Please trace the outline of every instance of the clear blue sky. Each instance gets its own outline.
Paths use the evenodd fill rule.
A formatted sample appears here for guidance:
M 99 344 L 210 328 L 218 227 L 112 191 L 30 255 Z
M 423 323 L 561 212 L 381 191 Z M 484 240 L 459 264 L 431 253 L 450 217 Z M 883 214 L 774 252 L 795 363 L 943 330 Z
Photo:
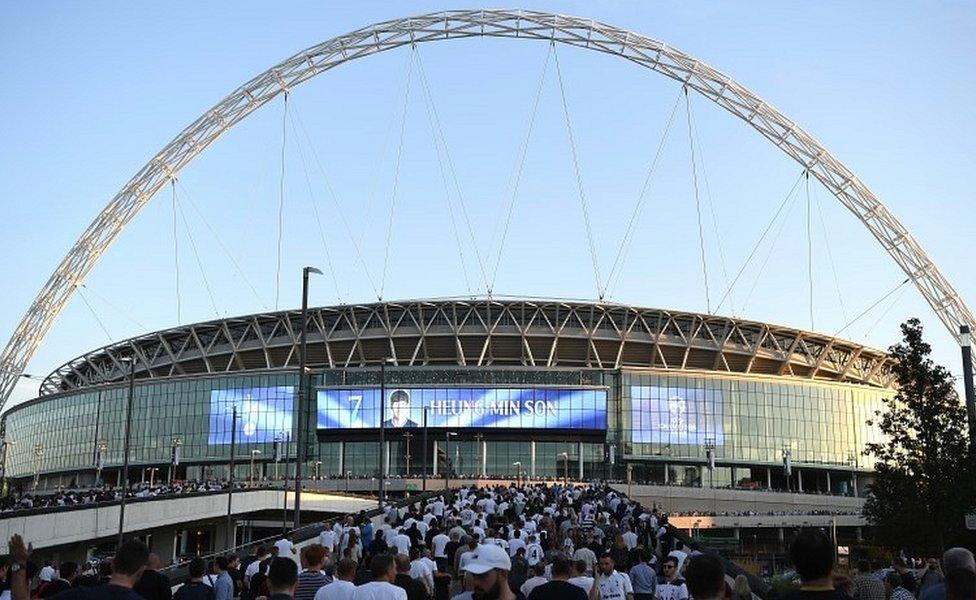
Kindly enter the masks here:
M 380 20 L 454 7 L 451 3 L 323 2 L 269 3 L 8 3 L 1 5 L 0 186 L 4 294 L 0 294 L 0 333 L 4 342 L 51 271 L 85 226 L 135 172 L 182 128 L 246 80 L 300 49 Z M 442 181 L 417 65 L 422 63 L 479 249 L 492 266 L 511 193 L 511 179 L 548 49 L 545 44 L 491 39 L 432 44 L 347 64 L 292 91 L 286 150 L 282 308 L 297 306 L 301 265 L 328 266 L 321 238 L 325 236 L 336 275 L 314 280 L 312 303 L 372 301 L 376 297 L 355 251 L 357 245 L 376 285 L 382 277 L 392 188 L 398 190 L 383 296 L 396 299 L 476 293 L 478 274 L 472 241 L 461 223 L 463 270 L 455 235 Z M 804 127 L 858 174 L 905 223 L 971 306 L 976 304 L 972 169 L 976 147 L 976 10 L 971 2 L 915 3 L 862 2 L 764 3 L 527 2 L 524 7 L 590 17 L 666 41 L 739 80 Z M 271 103 L 213 145 L 182 173 L 178 196 L 190 228 L 178 222 L 182 322 L 211 319 L 216 315 L 191 249 L 195 243 L 220 316 L 274 308 L 282 112 L 281 101 Z M 674 82 L 620 60 L 562 47 L 558 54 L 601 273 L 606 277 L 679 88 Z M 497 277 L 495 293 L 585 298 L 597 295 L 554 65 L 550 62 Z M 114 340 L 177 324 L 172 203 L 168 190 L 151 202 L 106 254 L 87 281 L 89 307 L 76 295 L 40 348 L 28 371 L 41 375 L 81 353 L 109 342 L 92 310 Z M 797 166 L 743 124 L 700 98 L 691 99 L 701 151 L 699 166 L 710 296 L 719 297 L 734 276 L 799 173 Z M 677 114 L 612 301 L 704 312 L 706 308 L 684 107 Z M 825 190 L 813 186 L 814 329 L 832 334 L 905 278 L 876 242 Z M 806 198 L 801 188 L 774 246 L 764 243 L 721 312 L 808 329 Z M 884 348 L 898 339 L 897 323 L 912 315 L 924 319 L 939 360 L 958 373 L 958 349 L 913 288 L 897 294 L 845 331 L 844 336 Z M 319 166 L 328 174 L 338 200 L 328 194 Z M 22 400 L 33 393 L 26 380 L 14 397 Z M 400 176 L 393 177 L 402 124 Z

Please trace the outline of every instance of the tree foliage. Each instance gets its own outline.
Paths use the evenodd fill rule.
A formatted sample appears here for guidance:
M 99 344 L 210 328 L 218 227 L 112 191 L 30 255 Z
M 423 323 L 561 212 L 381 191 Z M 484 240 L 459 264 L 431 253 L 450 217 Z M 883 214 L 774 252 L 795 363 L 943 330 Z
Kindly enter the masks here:
M 865 455 L 874 456 L 876 476 L 863 510 L 868 522 L 875 526 L 879 541 L 893 546 L 940 553 L 947 545 L 960 544 L 967 537 L 963 516 L 976 506 L 976 470 L 968 439 L 966 410 L 954 388 L 952 376 L 944 367 L 935 364 L 930 358 L 931 346 L 922 340 L 923 328 L 917 318 L 902 324 L 903 341 L 889 349 L 896 362 L 897 394 L 885 400 L 885 409 L 877 412 L 874 421 L 884 435 L 884 442 L 866 444 Z

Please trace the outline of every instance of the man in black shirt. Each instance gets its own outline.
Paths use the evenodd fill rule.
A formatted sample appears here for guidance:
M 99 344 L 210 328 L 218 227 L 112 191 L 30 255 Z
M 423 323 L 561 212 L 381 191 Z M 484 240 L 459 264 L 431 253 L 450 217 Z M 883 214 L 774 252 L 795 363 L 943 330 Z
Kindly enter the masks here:
M 169 578 L 165 575 L 159 572 L 161 565 L 161 561 L 157 554 L 149 554 L 148 566 L 140 579 L 132 589 L 146 600 L 172 600 L 172 586 Z
M 57 595 L 57 600 L 143 600 L 143 598 L 132 589 L 142 576 L 148 565 L 149 555 L 148 547 L 141 541 L 134 539 L 121 544 L 113 560 L 113 570 L 110 578 L 106 584 L 93 587 L 77 587 L 71 588 Z
M 725 596 L 725 569 L 721 562 L 716 556 L 709 554 L 701 554 L 690 557 L 685 573 L 686 584 L 690 596 L 696 600 L 723 600 Z
M 906 560 L 900 556 L 896 556 L 892 562 L 892 566 L 897 573 L 901 576 L 901 587 L 902 587 L 914 595 L 916 592 L 916 578 L 913 572 L 907 568 Z
M 277 557 L 272 560 L 268 573 L 268 580 L 271 593 L 267 600 L 292 600 L 298 581 L 298 566 L 291 558 Z
M 587 596 L 581 587 L 567 582 L 572 575 L 572 570 L 569 560 L 560 554 L 553 558 L 551 569 L 552 580 L 547 583 L 535 587 L 529 595 L 527 600 L 587 600 Z
M 407 600 L 427 600 L 427 592 L 425 586 L 418 580 L 412 578 L 409 573 L 411 565 L 410 559 L 405 555 L 400 554 L 395 557 L 395 561 L 397 573 L 395 578 L 393 584 L 405 590 L 407 594 Z
M 214 596 L 213 588 L 203 583 L 202 580 L 206 570 L 206 562 L 202 559 L 198 557 L 191 560 L 188 566 L 190 581 L 186 583 L 179 588 L 174 596 L 174 600 L 213 600 Z
M 835 588 L 833 581 L 833 570 L 834 548 L 829 538 L 818 530 L 807 530 L 800 533 L 790 547 L 790 557 L 801 580 L 801 589 L 786 596 L 786 600 L 851 600 L 847 593 Z

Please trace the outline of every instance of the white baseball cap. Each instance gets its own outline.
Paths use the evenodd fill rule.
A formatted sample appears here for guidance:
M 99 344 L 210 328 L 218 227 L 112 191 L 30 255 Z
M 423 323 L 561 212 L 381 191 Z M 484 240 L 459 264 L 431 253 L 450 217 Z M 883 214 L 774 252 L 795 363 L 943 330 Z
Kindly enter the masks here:
M 499 546 L 494 544 L 485 544 L 478 546 L 470 560 L 465 567 L 466 571 L 475 575 L 479 575 L 494 569 L 498 569 L 506 571 L 511 571 L 511 560 L 507 552 Z

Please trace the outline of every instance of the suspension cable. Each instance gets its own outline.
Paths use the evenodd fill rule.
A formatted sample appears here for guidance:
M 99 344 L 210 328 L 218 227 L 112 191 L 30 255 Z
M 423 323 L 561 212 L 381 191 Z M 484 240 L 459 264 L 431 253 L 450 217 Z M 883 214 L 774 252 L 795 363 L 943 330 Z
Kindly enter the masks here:
M 811 331 L 815 330 L 814 317 L 814 296 L 813 273 L 813 250 L 812 241 L 811 218 L 812 214 L 811 209 L 810 184 L 809 178 L 810 172 L 807 168 L 805 175 L 806 213 L 807 259 L 807 269 L 809 300 L 809 305 L 810 327 Z
M 690 108 L 690 115 L 697 153 L 699 166 L 705 191 L 705 197 L 711 218 L 712 226 L 715 237 L 722 272 L 725 285 L 729 285 L 729 278 L 723 242 L 714 208 L 714 203 L 710 187 L 703 147 L 697 122 L 692 104 Z M 729 301 L 731 313 L 735 316 L 735 308 L 734 297 L 730 295 Z
M 746 306 L 751 298 L 773 253 L 779 238 L 788 222 L 789 216 L 792 212 L 795 202 L 791 202 L 770 244 L 763 261 L 758 270 L 755 278 L 742 306 L 743 311 L 745 311 Z
M 177 199 L 177 208 L 189 241 L 190 246 L 202 278 L 216 317 L 220 319 L 220 313 L 212 290 L 210 285 L 191 230 L 181 203 Z
M 866 339 L 877 326 L 898 303 L 909 287 L 901 286 L 901 290 L 893 297 L 890 303 L 882 312 L 876 320 L 864 332 L 862 339 Z
M 761 235 L 738 271 L 735 277 L 716 307 L 716 312 L 718 312 L 748 266 L 789 200 L 793 195 L 802 179 L 805 170 L 801 172 L 780 204 L 772 218 L 766 226 Z
M 334 267 L 321 220 L 315 199 L 309 171 L 304 152 L 302 148 L 301 140 L 294 122 L 292 115 L 289 115 L 289 120 L 296 141 L 295 146 L 298 152 L 303 169 L 307 186 L 309 196 L 309 200 L 319 233 L 323 248 L 328 270 L 336 291 L 338 304 L 342 303 L 341 291 Z M 296 112 L 294 107 L 292 113 Z
M 129 312 L 119 306 L 100 294 L 93 288 L 88 287 L 88 285 L 83 283 L 79 286 L 83 288 L 96 298 L 110 307 L 133 323 L 142 331 L 148 330 L 148 328 L 138 320 Z
M 82 289 L 83 286 L 76 286 L 76 289 L 79 295 L 99 326 L 105 334 L 109 340 L 109 342 L 114 344 L 114 340 L 112 336 L 109 332 L 104 323 L 98 315 L 94 308 L 87 298 Z
M 444 160 L 441 154 L 441 146 L 437 136 L 435 123 L 431 108 L 432 101 L 424 72 L 421 65 L 420 72 L 421 80 L 423 84 L 425 110 L 430 130 L 444 193 L 444 198 L 452 226 L 452 230 L 458 251 L 458 256 L 466 289 L 470 297 L 474 295 L 469 276 L 462 237 L 459 229 L 451 196 L 451 191 Z M 420 66 L 420 55 L 418 51 L 417 57 Z
M 817 208 L 818 215 L 822 230 L 824 241 L 824 245 L 826 250 L 834 281 L 839 303 L 845 322 L 847 321 L 848 316 L 834 260 L 832 256 L 832 251 L 824 218 L 822 206 L 819 193 L 814 193 L 814 198 Z
M 653 177 L 656 172 L 662 153 L 668 139 L 681 99 L 682 92 L 679 90 L 655 153 L 649 165 L 639 194 L 617 253 L 607 280 L 607 297 L 612 296 L 611 292 L 623 270 L 623 266 L 641 214 L 646 203 L 647 194 Z
M 854 318 L 849 321 L 842 327 L 834 333 L 833 337 L 837 337 L 846 330 L 893 294 L 910 282 L 912 278 L 906 278 L 860 313 Z
M 318 154 L 297 107 L 293 107 L 292 111 L 309 148 L 312 158 L 315 162 L 322 177 L 336 213 L 339 217 L 354 248 L 359 262 L 367 279 L 375 294 L 379 296 L 379 289 L 376 285 L 362 251 L 361 245 L 351 228 L 344 212 L 338 195 L 319 158 Z
M 404 94 L 397 152 L 394 165 L 393 181 L 384 253 L 383 267 L 380 282 L 378 299 L 382 302 L 389 259 L 389 250 L 391 244 L 396 203 L 399 186 L 399 176 L 404 143 L 404 137 L 407 113 L 409 106 L 409 101 L 413 67 L 413 60 L 410 61 Z M 413 56 L 416 50 L 411 50 Z
M 572 157 L 578 192 L 589 248 L 598 294 L 599 300 L 604 300 L 604 291 L 601 285 L 601 279 L 596 251 L 589 216 L 576 147 L 564 85 L 558 53 L 554 41 L 550 41 L 555 62 L 562 106 L 565 119 Z
M 504 248 L 511 222 L 523 172 L 530 140 L 533 130 L 549 64 L 555 47 L 551 44 L 546 55 L 540 78 L 528 121 L 527 130 L 521 148 L 520 155 L 515 169 L 511 195 L 501 237 L 499 243 L 495 264 L 491 277 L 490 288 L 494 288 Z
M 275 299 L 275 310 L 280 309 L 280 284 L 283 232 L 284 195 L 286 168 L 287 117 L 288 111 L 288 90 L 283 93 L 283 112 L 282 116 L 280 166 L 278 219 L 277 244 L 276 278 Z
M 267 309 L 268 305 L 260 295 L 233 254 L 228 248 L 218 233 L 206 218 L 193 199 L 186 186 L 178 179 L 174 179 L 183 198 L 188 202 L 196 215 L 205 226 L 218 245 L 230 261 L 235 270 L 250 290 L 258 302 L 262 306 Z
M 455 166 L 437 109 L 430 91 L 421 55 L 417 53 L 416 55 L 422 84 L 426 87 L 426 92 L 430 101 L 431 110 L 441 143 L 443 147 L 447 164 L 450 171 L 456 194 L 477 261 L 487 294 L 491 297 L 492 291 L 487 274 L 486 259 L 482 257 L 481 251 L 477 242 L 461 189 Z
M 705 292 L 707 313 L 711 314 L 710 294 L 709 289 L 706 256 L 706 252 L 702 220 L 697 172 L 697 165 L 695 155 L 695 148 L 692 130 L 690 100 L 687 87 L 686 85 L 684 89 L 687 119 L 688 137 L 690 150 L 693 186 L 697 220 L 699 242 L 700 256 Z
M 181 309 L 180 267 L 179 257 L 178 221 L 177 217 L 176 196 L 176 177 L 170 179 L 172 195 L 173 238 L 174 246 L 174 262 L 176 303 L 177 315 L 177 325 L 182 324 Z

